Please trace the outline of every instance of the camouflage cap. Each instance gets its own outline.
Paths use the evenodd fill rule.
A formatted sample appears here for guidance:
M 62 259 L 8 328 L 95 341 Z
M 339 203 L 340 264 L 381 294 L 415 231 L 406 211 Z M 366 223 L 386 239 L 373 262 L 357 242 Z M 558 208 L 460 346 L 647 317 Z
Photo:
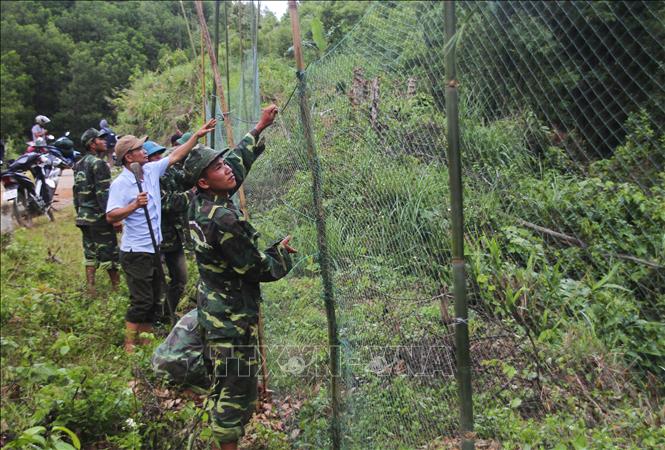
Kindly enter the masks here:
M 116 158 L 116 163 L 119 167 L 123 165 L 123 159 L 126 154 L 130 151 L 140 149 L 147 140 L 149 136 L 144 136 L 140 138 L 132 135 L 125 135 L 120 138 L 117 142 L 114 150 Z
M 185 182 L 190 185 L 195 185 L 203 172 L 218 156 L 222 156 L 228 152 L 229 148 L 218 150 L 205 146 L 203 144 L 199 144 L 194 147 L 186 159 L 183 167 Z
M 90 128 L 85 131 L 84 132 L 81 137 L 81 142 L 84 147 L 87 147 L 92 140 L 96 138 L 106 136 L 108 133 L 105 131 L 101 131 L 101 132 L 94 128 Z

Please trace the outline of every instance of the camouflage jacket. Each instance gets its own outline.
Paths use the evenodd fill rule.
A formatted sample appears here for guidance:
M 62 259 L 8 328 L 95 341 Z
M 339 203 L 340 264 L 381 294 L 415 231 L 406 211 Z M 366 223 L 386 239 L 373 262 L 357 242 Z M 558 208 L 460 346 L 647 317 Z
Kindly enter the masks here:
M 189 194 L 185 191 L 192 186 L 186 186 L 184 182 L 184 175 L 181 167 L 177 165 L 170 167 L 165 174 L 160 178 L 161 198 L 162 212 L 161 221 L 162 242 L 160 246 L 162 252 L 174 251 L 181 248 L 188 238 L 185 234 L 188 226 L 188 218 Z
M 87 153 L 74 167 L 73 201 L 76 212 L 76 226 L 107 226 L 105 215 L 111 181 L 111 175 L 109 167 L 106 162 L 91 153 Z
M 189 210 L 190 232 L 193 241 L 200 278 L 197 291 L 197 302 L 200 326 L 217 338 L 231 338 L 247 333 L 251 325 L 258 323 L 258 306 L 261 299 L 260 282 L 275 281 L 285 276 L 292 267 L 290 255 L 278 241 L 263 252 L 257 248 L 258 232 L 248 223 L 229 197 L 223 197 L 205 192 L 200 192 L 195 195 Z M 236 188 L 228 195 L 233 194 L 243 182 L 254 161 L 263 150 L 262 146 L 255 147 L 255 138 L 248 133 L 234 150 L 224 158 L 232 169 L 237 182 Z

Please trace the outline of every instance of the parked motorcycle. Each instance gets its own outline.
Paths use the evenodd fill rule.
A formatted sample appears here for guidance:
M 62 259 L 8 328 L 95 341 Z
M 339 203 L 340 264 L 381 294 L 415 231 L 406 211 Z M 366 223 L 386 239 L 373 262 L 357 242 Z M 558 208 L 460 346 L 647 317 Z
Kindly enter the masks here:
M 80 159 L 80 152 L 76 151 L 74 148 L 73 142 L 69 138 L 69 131 L 65 135 L 59 138 L 51 145 L 47 145 L 47 152 L 45 156 L 49 159 L 49 164 L 46 165 L 44 174 L 47 180 L 52 180 L 56 187 L 63 170 L 72 168 L 78 159 Z
M 60 158 L 62 162 L 66 167 L 61 168 L 72 168 L 75 163 L 81 156 L 80 152 L 75 150 L 73 141 L 69 138 L 70 132 L 66 132 L 63 136 L 55 140 L 52 145 L 48 145 L 50 153 Z
M 46 173 L 51 173 L 55 156 L 35 152 L 31 152 L 20 156 L 4 171 L 0 174 L 5 190 L 3 197 L 3 202 L 11 202 L 13 215 L 18 224 L 25 227 L 32 227 L 32 218 L 45 214 L 52 222 L 54 218 L 52 203 L 57 185 L 52 178 L 47 178 Z

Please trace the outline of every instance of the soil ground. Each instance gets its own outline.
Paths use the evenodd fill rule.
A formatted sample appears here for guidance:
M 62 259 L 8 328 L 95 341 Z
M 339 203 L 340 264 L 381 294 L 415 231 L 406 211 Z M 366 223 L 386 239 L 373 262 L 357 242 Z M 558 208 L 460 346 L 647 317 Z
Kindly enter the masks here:
M 72 199 L 73 193 L 72 189 L 74 180 L 73 177 L 73 171 L 69 169 L 63 171 L 60 178 L 56 192 L 56 197 L 55 206 L 57 210 L 59 207 L 66 206 L 72 203 Z

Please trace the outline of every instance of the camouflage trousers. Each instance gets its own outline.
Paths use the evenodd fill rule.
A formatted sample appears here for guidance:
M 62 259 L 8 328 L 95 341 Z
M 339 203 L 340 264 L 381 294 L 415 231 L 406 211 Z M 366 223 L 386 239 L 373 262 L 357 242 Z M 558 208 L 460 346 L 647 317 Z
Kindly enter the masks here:
M 221 339 L 208 331 L 204 331 L 204 359 L 208 373 L 212 375 L 214 384 L 210 394 L 205 404 L 214 438 L 219 443 L 226 443 L 238 441 L 244 434 L 244 427 L 249 421 L 257 405 L 257 376 L 259 361 L 256 325 L 250 325 L 246 332 L 237 337 Z
M 79 226 L 82 233 L 82 239 L 84 254 L 85 266 L 94 267 L 102 269 L 117 269 L 119 265 L 119 252 L 116 234 L 110 223 L 108 226 Z

